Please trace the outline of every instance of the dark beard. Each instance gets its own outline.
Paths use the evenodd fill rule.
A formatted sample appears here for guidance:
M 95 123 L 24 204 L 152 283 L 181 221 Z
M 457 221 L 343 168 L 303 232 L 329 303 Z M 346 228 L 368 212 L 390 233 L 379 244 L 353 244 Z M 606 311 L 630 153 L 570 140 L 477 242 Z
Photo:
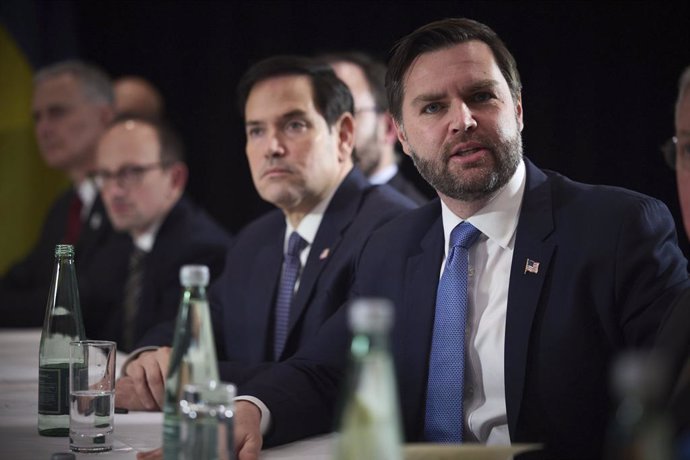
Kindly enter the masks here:
M 517 132 L 514 138 L 497 143 L 481 139 L 475 139 L 484 145 L 491 153 L 495 163 L 495 167 L 478 180 L 470 182 L 464 180 L 451 172 L 447 166 L 448 153 L 444 151 L 442 156 L 443 162 L 436 162 L 432 160 L 420 158 L 415 151 L 411 149 L 410 154 L 418 171 L 426 181 L 440 193 L 456 200 L 467 202 L 471 202 L 490 197 L 510 180 L 522 158 L 522 144 L 521 133 Z

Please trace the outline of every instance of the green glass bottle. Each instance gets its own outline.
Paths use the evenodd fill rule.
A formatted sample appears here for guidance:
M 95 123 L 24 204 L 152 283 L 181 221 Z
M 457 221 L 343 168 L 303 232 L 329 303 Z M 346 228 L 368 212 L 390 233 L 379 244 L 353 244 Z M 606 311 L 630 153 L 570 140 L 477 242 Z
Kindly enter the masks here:
M 169 460 L 177 460 L 179 453 L 180 425 L 181 420 L 179 403 L 186 384 L 194 384 L 205 385 L 212 381 L 219 381 L 219 376 L 210 313 L 206 293 L 206 288 L 209 282 L 209 268 L 202 265 L 184 265 L 180 271 L 180 279 L 183 289 L 182 297 L 175 327 L 175 333 L 165 387 L 163 442 L 164 459 Z
M 86 339 L 80 305 L 74 258 L 74 248 L 70 245 L 57 245 L 55 251 L 55 262 L 45 315 L 39 350 L 38 430 L 40 435 L 49 436 L 69 436 L 69 342 Z
M 388 339 L 393 320 L 393 306 L 389 301 L 382 299 L 360 299 L 353 302 L 349 310 L 349 321 L 353 334 L 350 353 L 350 367 L 346 383 L 335 455 L 336 460 L 359 460 L 363 459 L 398 460 L 402 458 L 402 440 L 396 379 Z
M 617 357 L 612 368 L 612 389 L 619 402 L 610 423 L 605 455 L 606 460 L 672 460 L 673 456 L 673 427 L 664 406 L 669 388 L 668 367 L 665 357 L 650 351 L 637 350 L 627 352 Z

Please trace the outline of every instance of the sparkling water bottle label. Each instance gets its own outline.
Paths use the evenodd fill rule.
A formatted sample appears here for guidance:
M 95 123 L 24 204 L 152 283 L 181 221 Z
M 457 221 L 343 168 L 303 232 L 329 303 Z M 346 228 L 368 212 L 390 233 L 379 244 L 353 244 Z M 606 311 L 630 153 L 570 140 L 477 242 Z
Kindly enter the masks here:
M 39 414 L 48 415 L 63 415 L 69 413 L 69 402 L 67 397 L 68 391 L 68 386 L 69 368 L 67 363 L 58 364 L 43 366 L 39 366 L 39 393 L 38 410 Z

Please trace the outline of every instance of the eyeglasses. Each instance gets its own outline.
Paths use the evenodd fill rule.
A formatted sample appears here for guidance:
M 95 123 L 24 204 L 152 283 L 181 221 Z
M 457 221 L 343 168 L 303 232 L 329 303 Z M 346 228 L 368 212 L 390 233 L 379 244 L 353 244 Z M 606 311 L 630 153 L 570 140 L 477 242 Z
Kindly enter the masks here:
M 144 174 L 149 171 L 160 168 L 166 168 L 170 164 L 165 162 L 156 163 L 145 165 L 130 165 L 121 167 L 118 171 L 114 172 L 105 170 L 95 171 L 91 176 L 98 189 L 103 189 L 109 180 L 114 180 L 117 184 L 119 186 L 123 188 L 129 188 L 139 183 L 142 179 Z
M 674 136 L 667 140 L 660 148 L 663 154 L 664 159 L 669 167 L 674 170 L 675 170 L 678 163 L 683 171 L 690 171 L 690 143 L 686 139 L 683 143 L 679 142 L 678 138 Z

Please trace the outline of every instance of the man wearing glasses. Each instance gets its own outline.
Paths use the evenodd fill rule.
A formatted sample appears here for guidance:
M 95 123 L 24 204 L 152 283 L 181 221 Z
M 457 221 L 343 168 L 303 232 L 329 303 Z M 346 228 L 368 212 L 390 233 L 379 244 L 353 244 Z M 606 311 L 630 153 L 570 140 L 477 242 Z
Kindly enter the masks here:
M 120 310 L 114 311 L 112 321 L 108 321 L 104 334 L 117 341 L 120 350 L 131 351 L 143 334 L 154 325 L 174 318 L 179 302 L 179 268 L 186 264 L 203 264 L 209 266 L 212 279 L 221 272 L 230 239 L 224 230 L 203 211 L 195 206 L 184 194 L 188 171 L 184 162 L 182 146 L 171 129 L 161 122 L 139 118 L 126 117 L 117 119 L 104 134 L 97 147 L 96 162 L 97 169 L 93 176 L 114 228 L 128 233 L 131 238 L 129 249 L 129 261 Z
M 346 84 L 352 93 L 355 107 L 354 115 L 356 119 L 354 156 L 358 166 L 372 184 L 388 184 L 419 205 L 426 203 L 429 199 L 412 182 L 405 178 L 398 165 L 400 159 L 395 150 L 397 139 L 392 119 L 388 111 L 388 103 L 385 91 L 385 78 L 386 68 L 384 64 L 361 52 L 326 54 L 321 58 L 331 65 L 338 78 Z
M 675 424 L 676 433 L 684 447 L 686 456 L 690 445 L 690 290 L 686 290 L 676 299 L 659 332 L 656 346 L 665 352 L 671 366 L 673 385 L 669 407 Z M 676 171 L 678 193 L 684 227 L 687 237 L 690 238 L 690 67 L 687 67 L 680 77 L 678 94 L 675 110 L 675 136 L 668 141 L 662 149 L 668 165 Z

